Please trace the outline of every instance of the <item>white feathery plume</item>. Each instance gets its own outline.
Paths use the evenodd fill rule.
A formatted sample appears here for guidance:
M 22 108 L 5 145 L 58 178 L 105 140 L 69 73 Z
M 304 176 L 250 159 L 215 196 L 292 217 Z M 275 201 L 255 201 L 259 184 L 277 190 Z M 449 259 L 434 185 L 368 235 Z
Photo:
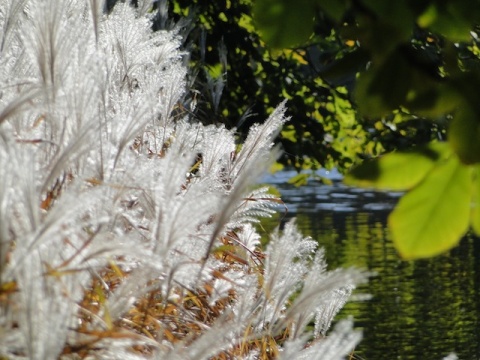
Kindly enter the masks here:
M 349 357 L 356 346 L 360 341 L 362 337 L 362 333 L 353 329 L 353 324 L 351 320 L 342 320 L 337 324 L 332 332 L 325 338 L 317 341 L 313 344 L 306 348 L 303 346 L 304 342 L 299 339 L 287 342 L 285 346 L 285 351 L 280 354 L 279 360 L 343 360 Z
M 180 103 L 185 90 L 187 73 L 177 31 L 152 31 L 148 1 L 139 1 L 138 8 L 121 1 L 107 14 L 101 12 L 103 4 L 97 0 L 72 0 L 60 2 L 52 0 L 0 0 L 0 199 L 0 357 L 24 359 L 74 359 L 76 349 L 85 349 L 86 358 L 118 359 L 206 359 L 239 351 L 246 360 L 259 355 L 260 348 L 244 346 L 246 340 L 254 342 L 289 331 L 287 340 L 277 346 L 282 357 L 336 359 L 348 353 L 360 337 L 350 326 L 339 324 L 335 331 L 322 339 L 338 309 L 343 305 L 354 286 L 365 279 L 365 274 L 352 269 L 329 272 L 314 240 L 301 236 L 293 222 L 286 225 L 284 233 L 274 232 L 265 253 L 260 250 L 260 237 L 253 224 L 261 217 L 271 216 L 280 201 L 264 187 L 254 188 L 255 181 L 280 154 L 272 142 L 286 120 L 283 102 L 263 124 L 254 124 L 244 144 L 237 144 L 234 131 L 221 126 L 203 126 L 186 117 Z M 314 334 L 307 333 L 307 323 L 315 321 Z M 145 313 L 137 313 L 146 301 Z M 164 317 L 155 317 L 161 309 Z

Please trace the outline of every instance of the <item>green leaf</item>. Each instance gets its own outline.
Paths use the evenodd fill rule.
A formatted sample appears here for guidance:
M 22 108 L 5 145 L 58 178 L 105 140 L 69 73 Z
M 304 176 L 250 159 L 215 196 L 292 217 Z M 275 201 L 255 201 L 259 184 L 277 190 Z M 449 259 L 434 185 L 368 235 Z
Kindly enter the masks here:
M 441 84 L 435 84 L 425 76 L 422 78 L 415 79 L 415 86 L 409 91 L 405 105 L 405 107 L 419 115 L 425 117 L 436 118 L 452 112 L 458 105 L 458 97 L 455 92 Z M 421 85 L 423 81 L 423 86 Z
M 425 69 L 430 68 L 435 69 L 437 65 L 424 56 L 423 57 L 410 48 L 404 47 L 398 47 L 383 60 L 374 61 L 369 69 L 360 75 L 356 87 L 355 94 L 360 113 L 366 116 L 376 118 L 391 114 L 393 110 L 403 107 L 418 115 L 430 117 L 440 117 L 454 110 L 458 105 L 461 98 L 458 94 L 466 88 L 472 88 L 472 78 L 462 74 L 462 79 L 455 79 L 455 82 L 440 82 Z M 476 97 L 474 103 L 478 103 Z
M 338 21 L 339 23 L 344 15 L 344 14 L 347 9 L 346 3 L 347 2 L 338 0 L 334 1 L 328 0 L 317 0 L 317 2 L 326 13 L 334 20 L 338 23 Z
M 297 187 L 303 186 L 307 184 L 308 182 L 309 175 L 304 173 L 301 173 L 289 179 L 287 183 L 292 184 Z
M 417 20 L 420 27 L 427 28 L 433 31 L 441 34 L 445 37 L 455 42 L 464 41 L 469 41 L 471 38 L 470 32 L 472 29 L 472 25 L 475 21 L 474 13 L 478 13 L 476 7 L 470 7 L 465 3 L 462 5 L 452 1 L 450 3 L 438 4 L 432 3 Z
M 363 0 L 362 3 L 376 13 L 378 21 L 382 21 L 395 28 L 400 37 L 407 40 L 412 34 L 412 26 L 414 19 L 406 1 L 396 1 L 374 0 Z
M 292 142 L 292 143 L 296 143 L 297 141 L 297 134 L 294 126 L 289 124 L 290 125 L 285 125 L 281 132 L 281 135 L 283 139 L 286 139 Z
M 439 163 L 420 184 L 403 197 L 389 217 L 388 222 L 394 244 L 397 250 L 404 259 L 414 259 L 430 257 L 441 254 L 455 246 L 468 229 L 470 216 L 470 204 L 472 188 L 471 173 L 470 168 L 462 164 L 456 156 L 452 155 L 445 161 Z
M 452 94 L 456 94 L 458 105 L 448 130 L 448 138 L 451 145 L 461 160 L 466 164 L 480 163 L 480 107 L 478 99 L 478 89 L 480 86 L 480 74 L 477 72 L 469 72 L 453 77 L 449 82 Z
M 448 156 L 450 150 L 447 143 L 432 143 L 427 146 L 408 151 L 390 153 L 372 160 L 366 161 L 346 175 L 343 182 L 348 185 L 363 187 L 369 187 L 384 190 L 403 191 L 411 189 L 423 180 L 439 160 Z
M 451 145 L 461 160 L 466 164 L 480 163 L 480 113 L 477 108 L 469 103 L 464 104 L 459 106 L 450 124 L 448 132 L 448 138 Z
M 278 162 L 276 162 L 272 164 L 269 169 L 269 172 L 272 173 L 272 174 L 283 170 L 285 166 L 282 164 Z
M 422 28 L 427 28 L 433 24 L 436 20 L 438 16 L 438 12 L 437 7 L 435 4 L 430 4 L 424 11 L 417 19 L 417 24 Z
M 267 44 L 274 48 L 288 48 L 305 43 L 313 32 L 314 20 L 314 13 L 315 5 L 313 0 L 256 0 L 253 7 L 254 19 L 256 22 L 257 28 Z
M 474 174 L 472 194 L 472 200 L 471 221 L 471 226 L 476 235 L 480 237 L 480 165 L 476 165 L 474 168 Z
M 356 87 L 355 92 L 356 98 L 360 113 L 369 117 L 381 117 L 389 113 L 404 103 L 412 81 L 411 67 L 399 49 L 397 49 L 390 54 L 381 64 L 372 64 L 371 68 L 360 75 Z

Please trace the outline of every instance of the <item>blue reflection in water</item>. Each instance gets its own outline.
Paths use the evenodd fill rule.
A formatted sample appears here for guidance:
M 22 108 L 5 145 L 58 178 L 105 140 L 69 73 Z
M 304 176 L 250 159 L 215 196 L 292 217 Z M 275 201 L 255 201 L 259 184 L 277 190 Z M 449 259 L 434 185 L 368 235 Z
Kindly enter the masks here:
M 389 238 L 386 226 L 387 216 L 399 199 L 401 193 L 382 193 L 343 186 L 340 175 L 336 172 L 320 174 L 332 180 L 332 186 L 313 181 L 305 186 L 297 188 L 286 183 L 296 172 L 281 172 L 264 178 L 264 182 L 274 185 L 280 192 L 288 210 L 286 214 L 280 215 L 264 225 L 272 227 L 293 217 L 297 217 L 297 224 L 303 233 L 317 239 L 326 250 L 327 260 L 332 268 L 343 266 L 356 266 L 373 270 L 379 275 L 358 291 L 374 296 L 370 301 L 349 303 L 339 316 L 354 315 L 356 327 L 364 330 L 364 339 L 356 351 L 354 358 L 370 360 L 397 359 L 440 359 L 452 352 L 456 352 L 460 359 L 480 359 L 480 242 L 469 235 L 461 241 L 460 245 L 449 253 L 432 259 L 410 262 L 400 260 Z

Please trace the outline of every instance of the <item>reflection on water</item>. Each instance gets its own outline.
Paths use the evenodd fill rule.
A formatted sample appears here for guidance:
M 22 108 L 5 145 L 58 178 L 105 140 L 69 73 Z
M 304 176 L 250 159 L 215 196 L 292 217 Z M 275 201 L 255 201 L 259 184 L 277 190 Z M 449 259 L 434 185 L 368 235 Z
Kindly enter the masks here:
M 480 270 L 480 242 L 470 237 L 463 239 L 459 246 L 448 254 L 432 259 L 413 262 L 406 262 L 399 259 L 389 238 L 386 228 L 387 215 L 399 198 L 399 194 L 386 194 L 348 188 L 337 181 L 332 185 L 325 185 L 315 182 L 300 188 L 295 188 L 285 183 L 292 174 L 282 173 L 264 179 L 276 186 L 281 192 L 288 209 L 287 215 L 280 215 L 264 224 L 266 230 L 294 216 L 299 227 L 303 233 L 317 239 L 326 250 L 327 259 L 331 268 L 350 266 L 362 267 L 375 271 L 378 275 L 359 291 L 373 295 L 370 301 L 349 303 L 339 316 L 354 315 L 356 327 L 364 330 L 364 339 L 355 352 L 356 358 L 370 360 L 397 359 L 440 359 L 454 351 L 461 360 L 480 359 Z

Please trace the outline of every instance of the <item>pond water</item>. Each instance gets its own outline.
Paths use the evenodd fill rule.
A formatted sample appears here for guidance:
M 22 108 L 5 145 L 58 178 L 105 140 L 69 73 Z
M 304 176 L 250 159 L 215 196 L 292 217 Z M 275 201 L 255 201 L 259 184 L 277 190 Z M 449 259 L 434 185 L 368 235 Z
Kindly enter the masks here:
M 392 359 L 441 359 L 454 351 L 460 360 L 480 360 L 480 243 L 471 236 L 465 237 L 457 248 L 448 253 L 433 259 L 414 261 L 401 261 L 391 243 L 386 225 L 387 216 L 402 194 L 395 193 L 381 193 L 346 187 L 341 182 L 341 176 L 335 172 L 322 174 L 333 181 L 333 185 L 325 185 L 316 181 L 310 181 L 308 185 L 297 188 L 286 183 L 288 179 L 296 173 L 285 171 L 264 177 L 264 182 L 274 185 L 280 192 L 288 210 L 262 224 L 267 231 L 293 217 L 297 217 L 297 225 L 303 233 L 316 239 L 325 250 L 330 268 L 354 266 L 369 269 L 379 274 L 356 291 L 373 295 L 370 301 L 348 303 L 338 317 L 353 315 L 356 329 L 362 329 L 365 337 L 355 351 L 353 359 L 377 360 Z

